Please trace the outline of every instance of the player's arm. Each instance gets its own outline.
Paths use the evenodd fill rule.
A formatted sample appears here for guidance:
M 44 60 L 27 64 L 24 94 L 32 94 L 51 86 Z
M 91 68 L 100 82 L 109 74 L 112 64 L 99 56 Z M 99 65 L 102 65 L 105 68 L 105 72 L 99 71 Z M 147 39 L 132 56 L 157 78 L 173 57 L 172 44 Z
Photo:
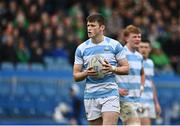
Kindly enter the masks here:
M 125 59 L 121 60 L 119 60 L 118 63 L 119 66 L 115 69 L 117 70 L 114 70 L 114 73 L 123 75 L 124 73 L 124 75 L 127 74 L 128 74 L 129 69 L 129 65 L 127 60 Z M 125 96 L 128 95 L 128 90 L 127 89 L 119 88 L 119 93 L 121 96 Z
M 161 114 L 161 108 L 158 100 L 156 88 L 152 80 L 151 85 L 152 83 L 153 94 L 153 98 L 155 105 L 156 112 L 158 116 Z
M 129 70 L 129 65 L 127 60 L 125 59 L 121 59 L 123 60 L 118 61 L 118 66 L 116 67 L 117 66 L 112 66 L 108 61 L 104 60 L 103 66 L 104 68 L 102 69 L 106 72 L 104 73 L 112 72 L 119 75 L 127 75 Z
M 144 88 L 145 82 L 145 75 L 144 68 L 142 68 L 141 71 L 141 87 Z M 143 90 L 143 89 L 142 88 L 142 90 Z
M 127 75 L 129 72 L 129 65 L 126 57 L 127 51 L 123 48 L 121 44 L 119 44 L 121 43 L 117 44 L 116 49 L 115 47 L 116 57 L 115 55 L 118 64 L 116 65 L 118 66 L 111 66 L 111 72 L 112 72 L 119 75 Z
M 97 76 L 97 73 L 92 69 L 94 68 L 90 67 L 86 70 L 82 70 L 82 65 L 80 64 L 74 64 L 74 69 L 73 67 L 74 71 L 73 74 L 75 82 L 76 81 L 80 81 L 84 80 L 87 76 Z
M 123 47 L 122 47 L 120 43 L 119 42 L 116 46 L 115 51 L 114 49 L 115 55 L 115 57 L 117 61 L 117 66 L 112 66 L 109 62 L 105 60 L 105 62 L 103 64 L 104 69 L 103 70 L 107 72 L 105 73 L 110 72 L 112 72 L 119 75 L 127 75 L 129 71 L 129 66 L 128 62 L 126 58 L 126 52 Z
M 125 59 L 121 59 L 123 60 L 119 60 L 118 63 L 118 67 L 113 68 L 113 66 L 111 71 L 116 74 L 121 75 L 127 75 L 129 71 L 129 65 L 127 60 Z
M 129 72 L 129 65 L 126 55 L 127 57 L 127 52 L 123 47 L 122 49 L 120 45 L 115 48 L 119 51 L 117 51 L 118 53 L 116 55 L 117 63 L 118 63 L 117 67 L 113 66 L 112 68 L 112 72 L 119 75 L 127 75 Z
M 145 80 L 145 75 L 144 68 L 142 67 L 141 71 L 140 75 L 141 73 L 141 81 L 140 92 L 140 96 L 141 96 L 144 90 Z
M 81 49 L 79 49 L 79 46 L 76 50 L 75 55 L 75 60 L 73 70 L 73 76 L 75 81 L 80 81 L 84 80 L 87 76 L 87 72 L 85 71 L 83 71 L 83 57 L 82 59 L 83 55 L 82 57 Z
M 80 81 L 84 80 L 87 76 L 87 72 L 86 71 L 82 71 L 82 65 L 80 64 L 74 64 L 74 69 L 73 67 L 74 71 L 73 69 L 74 73 L 73 71 L 74 80 L 76 81 Z

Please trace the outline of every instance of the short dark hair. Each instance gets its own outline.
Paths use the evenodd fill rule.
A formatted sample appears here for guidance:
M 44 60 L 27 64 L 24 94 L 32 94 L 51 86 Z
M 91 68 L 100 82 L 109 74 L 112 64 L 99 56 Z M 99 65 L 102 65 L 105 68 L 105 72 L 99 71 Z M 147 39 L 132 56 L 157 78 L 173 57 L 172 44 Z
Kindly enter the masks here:
M 151 46 L 151 44 L 150 40 L 146 39 L 142 39 L 141 42 L 144 43 L 149 43 Z
M 88 19 L 86 19 L 88 23 L 88 21 L 91 22 L 96 22 L 96 21 L 101 25 L 105 25 L 105 21 L 106 23 L 104 16 L 100 15 L 102 14 L 96 13 L 92 13 L 94 14 L 90 14 L 87 18 Z

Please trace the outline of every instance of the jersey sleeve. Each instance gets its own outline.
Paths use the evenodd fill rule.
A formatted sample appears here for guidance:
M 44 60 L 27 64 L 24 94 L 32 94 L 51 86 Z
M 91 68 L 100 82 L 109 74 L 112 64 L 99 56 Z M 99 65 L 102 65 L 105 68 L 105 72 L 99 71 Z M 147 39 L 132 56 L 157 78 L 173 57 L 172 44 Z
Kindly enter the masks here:
M 115 55 L 117 60 L 127 59 L 126 58 L 126 51 L 122 45 L 121 44 L 117 44 L 115 50 Z
M 77 47 L 75 54 L 75 59 L 74 64 L 83 64 L 83 60 L 81 50 L 78 48 Z

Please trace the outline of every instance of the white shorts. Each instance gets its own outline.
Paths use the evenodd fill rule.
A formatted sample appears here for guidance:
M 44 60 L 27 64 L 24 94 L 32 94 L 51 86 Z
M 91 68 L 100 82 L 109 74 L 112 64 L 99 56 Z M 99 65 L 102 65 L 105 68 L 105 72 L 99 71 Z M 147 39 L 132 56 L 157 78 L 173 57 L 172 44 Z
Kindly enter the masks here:
M 156 113 L 154 104 L 149 104 L 147 105 L 142 105 L 142 106 L 144 110 L 141 114 L 140 112 L 139 115 L 141 118 L 146 117 L 154 119 L 156 118 Z
M 93 120 L 97 119 L 102 116 L 102 113 L 105 112 L 118 112 L 119 114 L 120 110 L 119 97 L 117 96 L 113 96 L 109 97 L 102 98 L 92 99 L 85 99 L 84 102 L 85 108 L 87 119 L 88 120 Z
M 132 102 L 126 102 L 122 101 L 124 102 L 120 102 L 120 109 L 121 107 L 120 112 L 120 119 L 124 122 L 128 120 L 128 119 L 132 117 L 136 117 L 139 118 L 138 112 L 137 111 L 140 106 L 140 103 Z

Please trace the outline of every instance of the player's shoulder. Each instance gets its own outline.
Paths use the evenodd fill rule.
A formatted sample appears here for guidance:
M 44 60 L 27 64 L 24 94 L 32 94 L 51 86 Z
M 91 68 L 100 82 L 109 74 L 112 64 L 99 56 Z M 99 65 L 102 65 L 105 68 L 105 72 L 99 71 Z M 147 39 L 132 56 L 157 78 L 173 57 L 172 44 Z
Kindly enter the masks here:
M 105 37 L 105 41 L 108 43 L 116 45 L 121 45 L 121 43 L 119 41 L 109 37 L 105 36 L 103 37 Z
M 123 47 L 120 42 L 112 38 L 105 36 L 105 39 L 104 40 L 106 44 L 112 48 L 114 49 L 112 50 L 115 50 L 119 52 L 119 51 L 123 50 Z
M 154 64 L 152 60 L 148 58 L 146 61 L 147 61 L 147 63 L 153 66 L 154 66 Z
M 90 39 L 89 39 L 85 41 L 79 45 L 78 46 L 77 48 L 81 50 L 85 49 L 90 43 Z
M 142 54 L 137 51 L 136 50 L 135 54 L 142 59 L 143 59 L 143 58 Z

